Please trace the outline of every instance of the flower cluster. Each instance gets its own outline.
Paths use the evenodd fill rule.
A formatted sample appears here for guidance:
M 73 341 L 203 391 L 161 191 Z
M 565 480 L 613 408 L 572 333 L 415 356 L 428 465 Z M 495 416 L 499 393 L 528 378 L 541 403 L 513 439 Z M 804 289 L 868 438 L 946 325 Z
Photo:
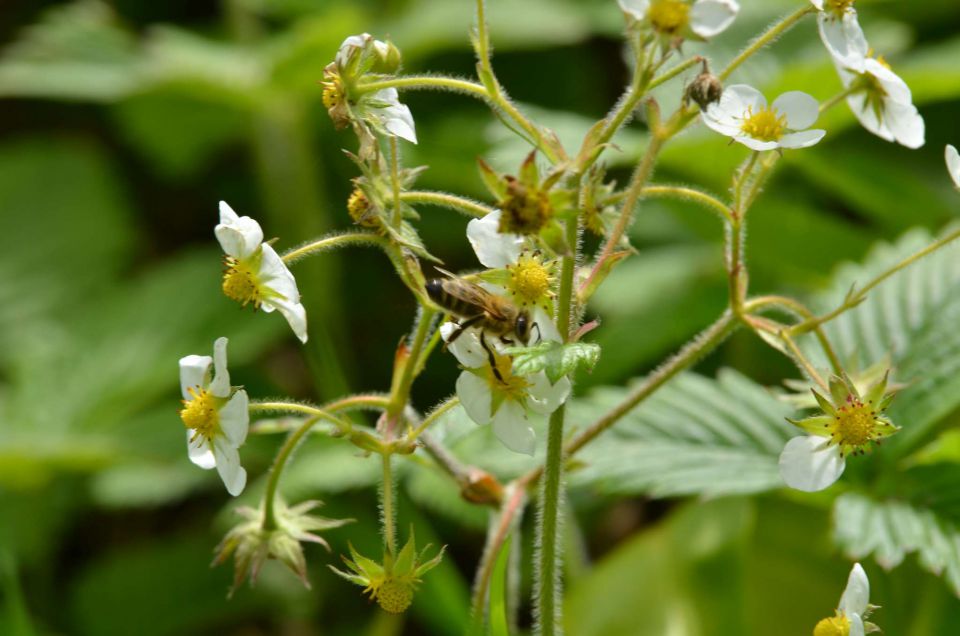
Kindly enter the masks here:
M 704 39 L 713 37 L 721 33 L 731 25 L 739 10 L 739 3 L 735 0 L 618 0 L 619 6 L 632 21 L 642 28 L 649 28 L 659 36 L 671 40 L 687 38 Z
M 869 581 L 861 565 L 857 562 L 851 570 L 846 587 L 843 592 L 834 616 L 825 618 L 818 622 L 813 631 L 813 636 L 863 636 L 867 634 L 881 631 L 880 628 L 866 620 L 877 607 L 869 603 Z

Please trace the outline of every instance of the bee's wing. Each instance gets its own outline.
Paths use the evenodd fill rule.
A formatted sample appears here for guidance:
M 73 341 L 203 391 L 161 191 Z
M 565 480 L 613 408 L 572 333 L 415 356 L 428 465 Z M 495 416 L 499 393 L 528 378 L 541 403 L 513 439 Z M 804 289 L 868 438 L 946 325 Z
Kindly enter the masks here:
M 477 307 L 479 311 L 483 311 L 498 319 L 505 319 L 506 317 L 500 310 L 500 299 L 496 296 L 482 287 L 474 283 L 461 279 L 457 279 L 457 284 L 446 286 L 445 291 L 449 294 L 464 302 Z

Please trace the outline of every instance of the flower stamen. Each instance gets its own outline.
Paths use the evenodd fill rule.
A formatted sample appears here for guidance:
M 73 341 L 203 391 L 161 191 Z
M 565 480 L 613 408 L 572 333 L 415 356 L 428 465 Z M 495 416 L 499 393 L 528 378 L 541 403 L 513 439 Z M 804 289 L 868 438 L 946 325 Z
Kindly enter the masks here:
M 823 619 L 817 623 L 814 629 L 813 636 L 848 636 L 850 631 L 850 623 L 848 618 L 844 614 L 839 614 L 833 617 Z
M 754 113 L 751 106 L 741 127 L 743 133 L 755 139 L 768 142 L 779 141 L 782 137 L 787 127 L 786 116 L 779 113 L 771 107 L 764 107 Z
M 651 4 L 646 17 L 657 32 L 670 35 L 676 34 L 687 26 L 689 22 L 690 4 L 681 0 L 657 0 Z
M 191 442 L 200 437 L 212 440 L 219 426 L 219 416 L 217 406 L 217 398 L 205 389 L 199 389 L 191 387 L 187 390 L 192 399 L 183 401 L 184 407 L 179 414 L 186 428 L 196 431 Z
M 258 309 L 263 299 L 256 270 L 248 261 L 226 256 L 225 261 L 227 268 L 224 274 L 222 286 L 223 293 L 228 297 L 238 302 L 243 306 L 253 302 L 254 307 Z

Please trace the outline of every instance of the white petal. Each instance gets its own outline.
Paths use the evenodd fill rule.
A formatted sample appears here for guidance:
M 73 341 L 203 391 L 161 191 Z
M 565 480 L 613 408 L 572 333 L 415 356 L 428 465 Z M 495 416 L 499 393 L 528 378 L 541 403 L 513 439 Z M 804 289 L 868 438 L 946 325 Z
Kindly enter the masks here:
M 487 364 L 487 354 L 483 349 L 476 329 L 469 328 L 458 336 L 454 342 L 447 345 L 448 349 L 465 368 L 480 368 Z M 452 322 L 447 322 L 440 326 L 442 339 L 447 342 L 453 333 L 459 329 L 459 325 Z
M 826 131 L 819 129 L 812 129 L 793 133 L 789 133 L 783 136 L 779 143 L 782 148 L 791 149 L 804 148 L 812 146 L 819 142 L 825 135 Z
M 209 388 L 212 395 L 222 398 L 229 395 L 231 386 L 229 373 L 227 367 L 227 356 L 226 351 L 228 340 L 225 336 L 216 340 L 214 344 L 214 376 Z
M 922 147 L 925 142 L 925 124 L 916 107 L 911 104 L 903 104 L 887 100 L 884 104 L 884 116 L 888 127 L 897 142 L 907 148 L 916 149 Z
M 848 578 L 847 585 L 840 600 L 839 609 L 848 616 L 855 614 L 859 615 L 863 615 L 867 608 L 869 601 L 869 582 L 864 570 L 860 564 L 856 563 L 853 567 Z
M 414 144 L 418 144 L 415 128 L 415 124 L 409 107 L 403 104 L 395 104 L 383 110 L 383 123 L 388 132 L 395 136 L 406 140 Z
M 621 9 L 635 19 L 640 20 L 644 19 L 649 9 L 650 0 L 618 0 L 618 3 Z
M 236 496 L 242 492 L 246 484 L 247 475 L 245 469 L 240 465 L 239 452 L 223 438 L 218 438 L 214 445 L 214 454 L 217 470 L 229 494 Z
M 850 95 L 847 99 L 848 105 L 863 127 L 869 132 L 888 141 L 895 141 L 895 138 L 884 120 L 867 102 L 866 95 L 861 93 Z
M 301 303 L 292 303 L 282 300 L 274 300 L 270 302 L 285 318 L 296 336 L 304 344 L 308 341 L 307 320 L 305 308 Z M 266 302 L 264 306 L 266 309 Z
M 864 71 L 868 74 L 873 76 L 880 84 L 885 94 L 886 99 L 905 104 L 912 104 L 912 94 L 910 89 L 906 82 L 890 69 L 882 64 L 877 59 L 868 58 L 865 62 Z
M 505 446 L 512 451 L 532 456 L 536 446 L 536 440 L 534 432 L 530 426 L 524 408 L 516 402 L 511 400 L 505 400 L 493 416 L 492 425 L 494 433 Z
M 289 269 L 272 247 L 268 244 L 263 244 L 262 249 L 261 268 L 259 274 L 261 284 L 280 297 L 266 297 L 262 304 L 262 308 L 267 314 L 277 309 L 283 314 L 297 337 L 303 342 L 307 341 L 307 328 L 305 307 L 300 303 L 300 296 L 295 279 Z
M 258 222 L 249 217 L 238 217 L 226 202 L 220 201 L 220 222 L 215 228 L 215 234 L 222 248 L 226 254 L 238 258 L 246 258 L 255 252 L 263 240 L 263 232 Z
M 363 48 L 366 41 L 372 37 L 365 33 L 360 35 L 353 35 L 346 38 L 341 44 L 335 57 L 336 64 L 341 67 L 346 64 L 355 49 Z
M 855 9 L 849 9 L 840 20 L 826 12 L 818 14 L 818 25 L 821 38 L 828 51 L 837 63 L 856 71 L 862 71 L 869 50 L 869 46 L 859 25 Z
M 865 636 L 865 628 L 862 617 L 858 614 L 847 615 L 850 622 L 849 632 L 848 636 Z
M 240 447 L 245 441 L 249 427 L 249 401 L 247 393 L 243 390 L 238 390 L 218 412 L 221 430 L 229 443 L 234 447 Z
M 179 360 L 181 392 L 184 399 L 189 400 L 191 397 L 188 391 L 189 388 L 200 389 L 206 387 L 210 380 L 209 373 L 214 361 L 210 356 L 188 355 Z
M 462 371 L 456 382 L 456 392 L 469 417 L 476 423 L 482 425 L 488 424 L 491 419 L 492 397 L 489 385 L 485 380 L 468 371 Z
M 801 491 L 812 492 L 823 490 L 835 482 L 843 472 L 845 465 L 838 446 L 827 446 L 827 441 L 815 436 L 801 436 L 789 440 L 780 456 L 779 463 L 781 475 L 788 486 Z
M 523 238 L 515 234 L 506 233 L 500 234 L 498 230 L 501 214 L 501 210 L 496 210 L 479 219 L 471 219 L 467 226 L 467 237 L 479 260 L 487 268 L 502 268 L 515 262 L 519 256 L 522 248 Z
M 753 150 L 760 151 L 772 150 L 780 147 L 780 143 L 776 141 L 762 141 L 746 135 L 736 135 L 735 140 Z
M 542 308 L 537 307 L 532 314 L 533 322 L 537 327 L 531 327 L 531 334 L 534 340 L 533 344 L 540 341 L 559 342 L 563 341 L 559 332 L 552 318 Z M 539 339 L 537 337 L 538 333 Z
M 551 385 L 545 373 L 540 372 L 527 378 L 532 384 L 528 391 L 528 406 L 534 411 L 543 415 L 548 415 L 554 411 L 567 400 L 570 394 L 572 385 L 567 377 L 560 378 L 556 384 Z
M 809 127 L 817 120 L 819 113 L 819 106 L 818 101 L 808 94 L 801 91 L 790 91 L 779 96 L 772 104 L 774 110 L 786 116 L 788 130 L 803 130 Z
M 197 435 L 195 441 L 191 442 L 197 432 L 192 429 L 188 429 L 186 433 L 188 455 L 191 462 L 203 469 L 212 469 L 215 465 L 215 461 L 214 454 L 208 441 L 203 436 Z
M 734 0 L 699 0 L 693 5 L 691 13 L 691 29 L 698 35 L 705 38 L 713 37 L 728 28 L 736 16 L 740 5 Z
M 823 0 L 811 0 L 811 2 L 818 10 L 822 10 L 823 8 Z
M 767 103 L 766 99 L 762 93 L 749 85 L 741 84 L 736 84 L 724 88 L 718 106 L 720 110 L 737 118 L 743 118 L 748 111 L 756 112 L 766 107 Z
M 950 176 L 957 188 L 960 188 L 960 153 L 955 146 L 948 144 L 945 148 L 945 160 Z
M 718 104 L 714 103 L 708 106 L 706 111 L 702 113 L 702 119 L 705 125 L 715 131 L 723 135 L 730 137 L 735 137 L 740 134 L 743 122 L 742 118 L 736 119 L 730 115 L 720 110 Z

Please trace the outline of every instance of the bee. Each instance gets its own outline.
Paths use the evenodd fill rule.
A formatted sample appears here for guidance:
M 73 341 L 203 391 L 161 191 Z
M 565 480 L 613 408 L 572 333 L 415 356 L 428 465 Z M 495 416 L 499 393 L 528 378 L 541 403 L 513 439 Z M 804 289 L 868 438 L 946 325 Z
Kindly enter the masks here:
M 452 343 L 471 327 L 478 327 L 480 331 L 480 342 L 487 354 L 491 368 L 498 380 L 503 381 L 497 366 L 493 352 L 485 338 L 486 333 L 499 338 L 504 344 L 513 344 L 514 338 L 524 345 L 528 342 L 532 328 L 535 324 L 527 311 L 517 307 L 508 299 L 494 294 L 472 282 L 440 269 L 448 278 L 437 278 L 427 281 L 426 290 L 429 297 L 437 304 L 459 320 L 458 327 L 447 340 L 447 345 Z

